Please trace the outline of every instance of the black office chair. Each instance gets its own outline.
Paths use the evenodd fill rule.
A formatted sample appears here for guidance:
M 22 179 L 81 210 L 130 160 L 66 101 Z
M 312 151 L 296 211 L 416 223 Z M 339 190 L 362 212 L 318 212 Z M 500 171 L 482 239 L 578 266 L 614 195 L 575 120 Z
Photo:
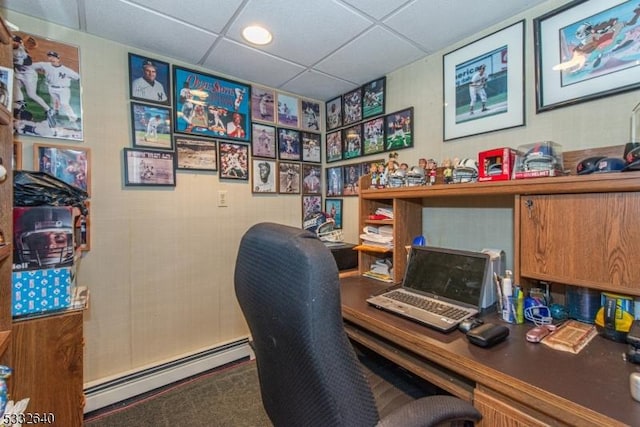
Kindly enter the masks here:
M 300 229 L 273 223 L 261 223 L 250 228 L 242 238 L 235 266 L 235 291 L 252 335 L 263 402 L 266 412 L 275 426 L 342 426 L 346 427 L 369 426 L 430 426 L 452 421 L 468 420 L 477 421 L 482 417 L 470 403 L 451 396 L 431 396 L 411 401 L 381 419 L 372 391 L 343 327 L 338 272 L 335 261 L 329 249 L 311 233 Z

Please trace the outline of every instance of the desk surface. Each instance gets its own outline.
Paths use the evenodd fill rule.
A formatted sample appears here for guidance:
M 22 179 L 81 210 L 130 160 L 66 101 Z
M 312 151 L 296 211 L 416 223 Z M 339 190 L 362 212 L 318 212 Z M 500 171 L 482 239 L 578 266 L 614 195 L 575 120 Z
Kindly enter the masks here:
M 531 325 L 510 325 L 500 321 L 496 315 L 490 315 L 485 321 L 506 324 L 510 329 L 510 335 L 507 340 L 489 349 L 471 345 L 460 331 L 455 331 L 449 334 L 444 334 L 386 312 L 371 307 L 365 301 L 367 296 L 389 285 L 360 277 L 346 277 L 341 279 L 343 316 L 346 321 L 395 344 L 479 384 L 486 386 L 528 406 L 535 406 L 539 411 L 570 424 L 587 425 L 613 425 L 617 424 L 640 425 L 640 404 L 631 398 L 629 388 L 629 377 L 632 372 L 640 371 L 640 366 L 625 362 L 622 356 L 626 349 L 626 344 L 616 343 L 598 336 L 577 355 L 552 349 L 544 345 L 527 342 L 524 337 Z

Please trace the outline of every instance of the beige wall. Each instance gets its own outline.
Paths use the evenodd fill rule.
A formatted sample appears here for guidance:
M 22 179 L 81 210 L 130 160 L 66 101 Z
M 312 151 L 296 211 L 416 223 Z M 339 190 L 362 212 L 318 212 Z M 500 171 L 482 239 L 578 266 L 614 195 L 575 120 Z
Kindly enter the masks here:
M 176 189 L 123 189 L 122 184 L 122 148 L 130 146 L 127 70 L 127 53 L 130 48 L 7 11 L 6 17 L 25 31 L 81 46 L 85 145 L 92 149 L 92 249 L 80 264 L 79 281 L 91 289 L 91 306 L 85 317 L 85 382 L 94 382 L 246 336 L 247 329 L 235 301 L 232 284 L 234 260 L 240 237 L 246 228 L 259 221 L 276 221 L 298 226 L 300 222 L 300 198 L 296 196 L 254 196 L 246 183 L 221 183 L 216 174 L 178 172 Z M 401 161 L 416 165 L 418 157 L 475 157 L 480 150 L 553 139 L 567 150 L 626 143 L 629 136 L 629 112 L 638 101 L 638 91 L 538 114 L 535 107 L 532 19 L 566 2 L 552 0 L 544 5 L 387 76 L 387 113 L 410 106 L 415 106 L 415 148 L 399 152 Z M 515 22 L 526 17 L 526 126 L 447 142 L 442 141 L 442 54 Z M 477 210 L 450 212 L 426 208 L 430 218 L 438 220 L 425 224 L 425 232 L 435 243 L 460 245 L 471 230 L 463 225 L 477 222 Z M 346 241 L 357 241 L 357 198 L 344 198 L 344 220 Z M 481 211 L 494 227 L 510 221 L 511 209 L 505 208 L 494 211 Z M 25 168 L 31 167 L 31 144 L 42 139 L 22 138 L 25 152 Z M 215 195 L 219 189 L 228 190 L 229 207 L 217 208 Z M 171 58 L 159 58 L 182 66 Z M 65 143 L 61 140 L 47 140 L 53 143 Z

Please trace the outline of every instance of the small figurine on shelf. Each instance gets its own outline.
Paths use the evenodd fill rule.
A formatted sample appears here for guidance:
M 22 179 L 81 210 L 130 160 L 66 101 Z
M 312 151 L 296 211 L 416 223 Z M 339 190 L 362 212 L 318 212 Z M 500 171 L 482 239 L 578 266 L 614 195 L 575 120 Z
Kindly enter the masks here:
M 398 156 L 398 152 L 393 152 L 389 153 L 389 159 L 386 166 L 386 170 L 385 171 L 387 176 L 391 175 L 395 170 L 399 168 Z
M 371 184 L 372 188 L 384 188 L 386 185 L 386 180 L 385 165 L 382 163 L 376 163 L 371 166 Z
M 443 171 L 444 181 L 447 185 L 453 182 L 453 164 L 450 158 L 446 158 L 443 162 L 444 169 Z
M 428 159 L 426 162 L 426 166 L 427 170 L 426 172 L 428 177 L 427 184 L 428 185 L 433 185 L 436 183 L 437 169 L 437 162 L 433 159 Z

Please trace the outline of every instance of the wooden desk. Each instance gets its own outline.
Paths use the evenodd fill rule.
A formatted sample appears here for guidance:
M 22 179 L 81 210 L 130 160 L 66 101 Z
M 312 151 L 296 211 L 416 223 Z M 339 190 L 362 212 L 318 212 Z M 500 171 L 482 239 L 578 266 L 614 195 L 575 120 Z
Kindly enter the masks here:
M 531 325 L 509 325 L 510 335 L 507 340 L 490 349 L 485 349 L 469 344 L 463 334 L 457 331 L 444 334 L 369 306 L 365 301 L 367 296 L 388 286 L 367 278 L 351 276 L 342 278 L 342 309 L 346 330 L 349 337 L 457 396 L 473 402 L 483 414 L 482 426 L 508 425 L 568 425 L 577 426 L 640 425 L 640 404 L 632 399 L 629 390 L 629 375 L 640 368 L 623 360 L 622 355 L 626 350 L 626 345 L 610 341 L 598 336 L 577 355 L 551 349 L 543 345 L 525 342 L 524 335 Z M 496 315 L 490 315 L 485 321 L 501 322 Z

